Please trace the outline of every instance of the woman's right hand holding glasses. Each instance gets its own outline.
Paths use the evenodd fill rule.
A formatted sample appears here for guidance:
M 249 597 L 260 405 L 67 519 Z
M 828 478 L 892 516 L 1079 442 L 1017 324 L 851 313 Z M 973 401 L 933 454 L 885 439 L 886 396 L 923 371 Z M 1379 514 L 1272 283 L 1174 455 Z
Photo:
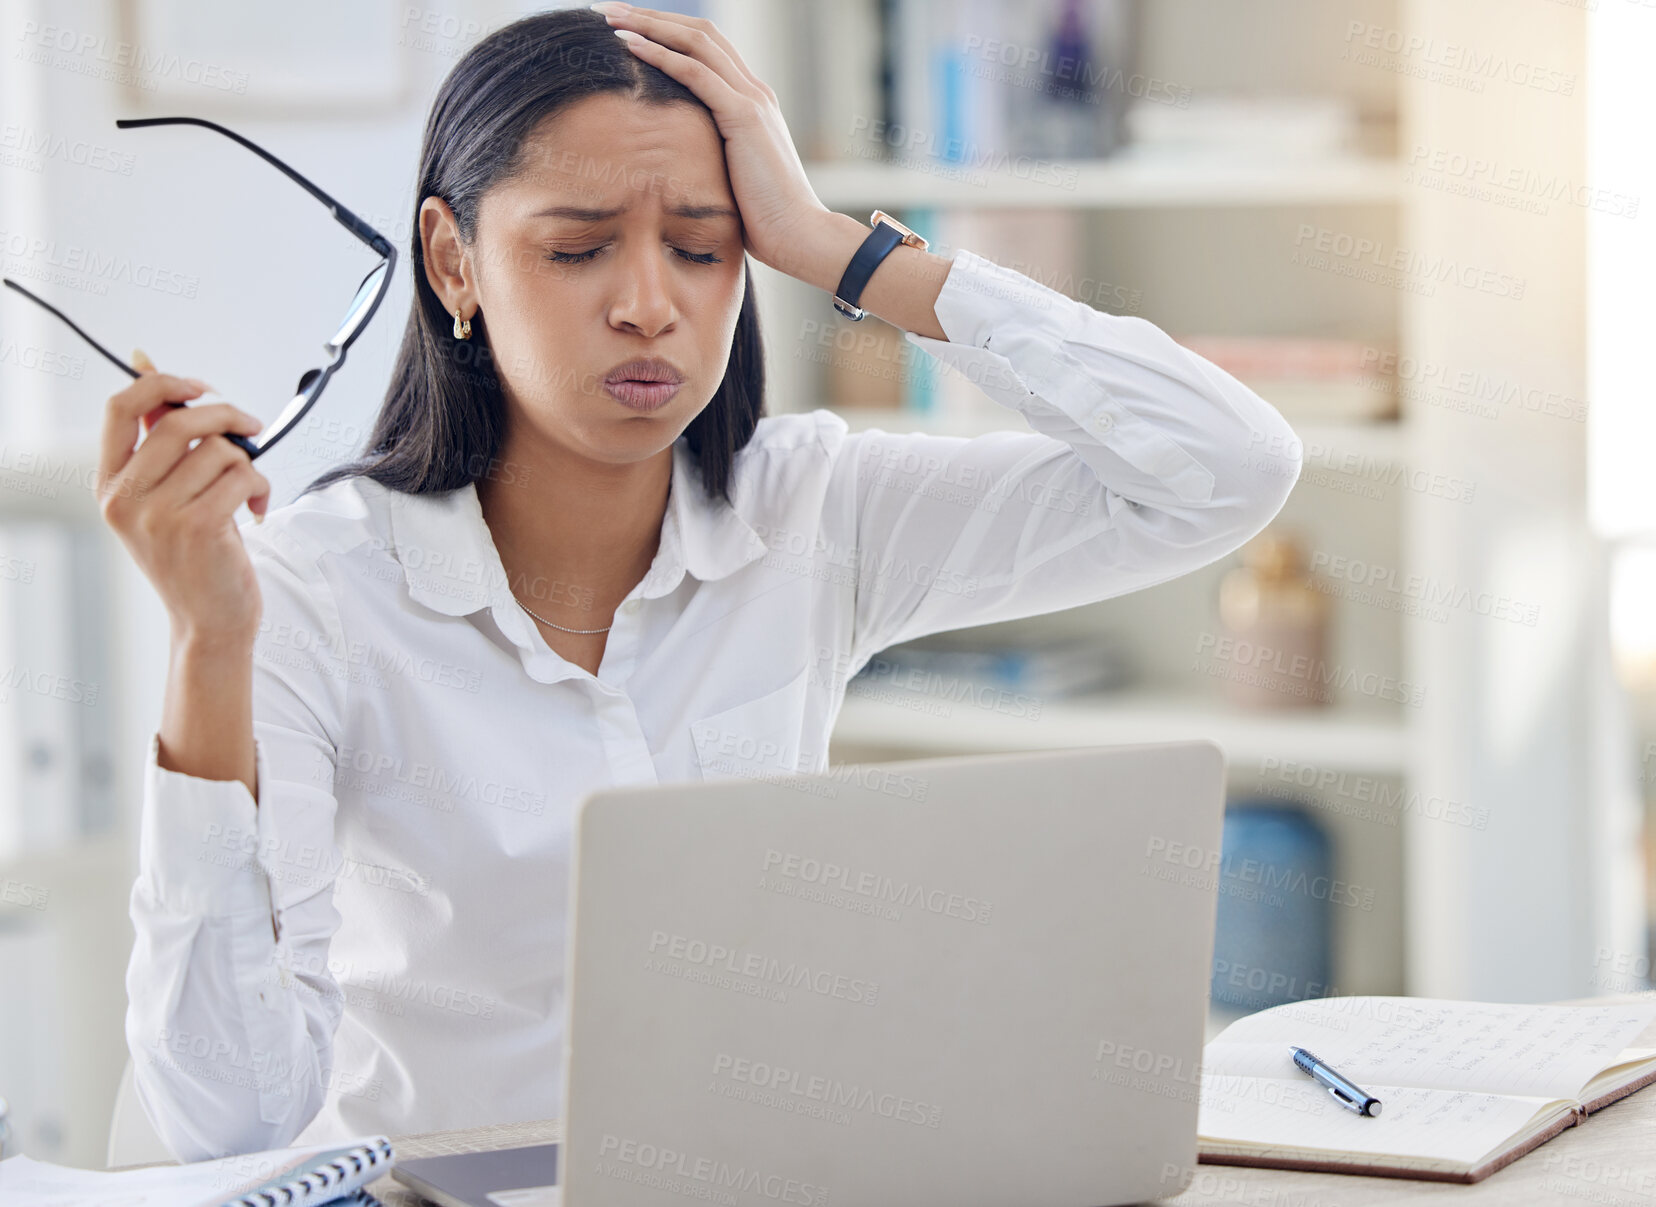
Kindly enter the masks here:
M 108 401 L 97 481 L 100 511 L 156 589 L 169 613 L 174 640 L 251 649 L 263 611 L 256 576 L 233 517 L 244 501 L 260 522 L 269 504 L 270 484 L 244 451 L 221 435 L 230 431 L 252 437 L 264 427 L 257 418 L 228 403 L 182 406 L 211 389 L 205 382 L 158 372 L 140 351 L 132 363 L 142 374 Z M 148 434 L 138 443 L 141 423 Z

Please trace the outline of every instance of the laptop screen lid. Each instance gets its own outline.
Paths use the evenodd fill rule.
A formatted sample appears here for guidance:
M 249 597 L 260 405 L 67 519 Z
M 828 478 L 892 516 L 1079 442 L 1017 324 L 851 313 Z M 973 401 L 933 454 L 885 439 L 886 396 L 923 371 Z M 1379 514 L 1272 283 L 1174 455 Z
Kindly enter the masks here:
M 1177 1193 L 1193 1173 L 1202 1042 L 1212 953 L 1224 792 L 1224 755 L 1213 742 L 1191 741 L 839 767 L 825 775 L 620 787 L 590 793 L 579 808 L 572 904 L 562 1181 L 565 1207 L 681 1204 L 686 1196 L 727 1204 L 1096 1207 Z

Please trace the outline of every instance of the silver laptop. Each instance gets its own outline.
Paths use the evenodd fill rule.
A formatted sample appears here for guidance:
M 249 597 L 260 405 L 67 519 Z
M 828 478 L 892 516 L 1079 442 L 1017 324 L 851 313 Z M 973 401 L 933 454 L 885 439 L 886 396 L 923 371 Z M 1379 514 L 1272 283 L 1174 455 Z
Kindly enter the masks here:
M 564 1207 L 680 1204 L 686 1195 L 719 1203 L 907 1207 L 1100 1207 L 1177 1193 L 1195 1162 L 1200 1059 L 1213 941 L 1224 792 L 1223 752 L 1206 741 L 843 767 L 829 775 L 601 790 L 585 800 L 578 824 L 562 1173 Z
M 1190 741 L 839 767 L 824 775 L 601 789 L 580 805 L 572 905 L 565 1142 L 556 1162 L 562 1207 L 663 1207 L 690 1199 L 733 1206 L 1100 1207 L 1177 1194 L 1194 1175 L 1201 1050 L 1212 955 L 1224 794 L 1224 755 L 1212 742 Z M 519 1192 L 487 1198 L 492 1203 L 556 1201 Z M 504 1154 L 435 1159 L 474 1166 Z

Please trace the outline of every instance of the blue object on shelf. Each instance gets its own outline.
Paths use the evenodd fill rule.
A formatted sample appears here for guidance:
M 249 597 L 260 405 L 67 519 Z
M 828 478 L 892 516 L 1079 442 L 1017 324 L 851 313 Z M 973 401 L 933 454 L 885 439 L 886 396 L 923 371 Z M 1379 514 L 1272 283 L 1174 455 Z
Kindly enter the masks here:
M 1282 804 L 1280 798 L 1236 799 L 1228 803 L 1223 829 L 1214 960 L 1210 992 L 1213 1003 L 1249 1011 L 1331 994 L 1332 911 L 1339 889 L 1333 874 L 1332 843 L 1307 808 Z
M 907 370 L 902 377 L 901 405 L 910 415 L 928 415 L 935 407 L 936 383 L 936 367 L 932 357 L 904 341 L 909 358 Z M 904 210 L 898 219 L 917 234 L 931 242 L 936 243 L 937 214 L 932 207 L 916 207 Z
M 945 162 L 960 163 L 968 160 L 967 93 L 971 80 L 967 73 L 968 53 L 945 45 L 934 54 L 934 69 L 938 92 L 936 109 L 942 120 L 942 138 L 934 150 L 935 156 Z

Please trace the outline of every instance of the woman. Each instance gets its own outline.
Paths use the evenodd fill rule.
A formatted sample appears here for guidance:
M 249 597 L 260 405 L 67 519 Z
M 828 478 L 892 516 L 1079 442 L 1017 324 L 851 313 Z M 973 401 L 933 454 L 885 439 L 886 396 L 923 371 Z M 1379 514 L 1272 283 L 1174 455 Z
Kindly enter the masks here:
M 869 230 L 813 196 L 771 92 L 707 21 L 620 8 L 539 13 L 496 32 L 470 50 L 440 88 L 424 134 L 412 259 L 416 298 L 368 455 L 327 475 L 257 528 L 231 522 L 244 501 L 262 522 L 271 486 L 219 432 L 259 427 L 226 403 L 166 411 L 134 452 L 139 418 L 203 393 L 202 383 L 150 371 L 110 401 L 101 479 L 106 515 L 162 596 L 173 622 L 166 700 L 146 772 L 126 1029 L 140 1095 L 166 1144 L 183 1160 L 367 1133 L 408 1133 L 560 1115 L 566 883 L 574 804 L 602 785 L 826 770 L 828 737 L 849 678 L 882 648 L 926 633 L 1070 608 L 1164 581 L 1230 554 L 1276 515 L 1299 470 L 1294 434 L 1267 403 L 1142 320 L 1103 314 L 964 250 L 949 259 L 898 245 L 868 280 L 859 302 L 1024 417 L 1035 430 L 965 438 L 857 433 L 825 410 L 762 417 L 763 370 L 746 254 L 830 294 Z

